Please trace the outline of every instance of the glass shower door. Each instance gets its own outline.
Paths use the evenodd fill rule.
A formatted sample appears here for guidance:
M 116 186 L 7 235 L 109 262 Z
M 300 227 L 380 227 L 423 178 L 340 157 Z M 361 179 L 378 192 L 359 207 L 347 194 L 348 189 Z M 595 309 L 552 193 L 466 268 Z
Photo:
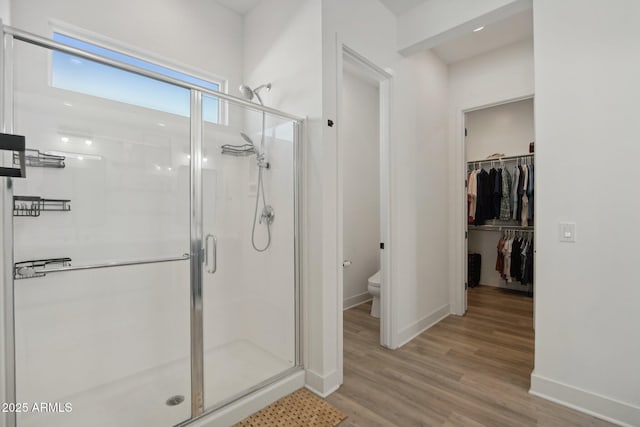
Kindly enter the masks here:
M 173 426 L 191 417 L 189 240 L 190 148 L 189 91 L 84 59 L 18 41 L 13 41 L 13 132 L 27 137 L 27 155 L 27 179 L 14 179 L 15 345 L 17 402 L 28 402 L 30 410 L 17 414 L 18 427 L 52 427 Z M 157 98 L 162 89 L 174 95 L 173 102 L 185 102 L 187 115 L 164 112 L 150 106 L 132 89 L 146 85 Z M 127 99 L 112 100 L 101 94 L 116 91 L 115 84 L 128 84 Z M 64 73 L 74 78 L 67 82 L 75 88 L 65 88 Z
M 15 37 L 5 35 L 5 89 L 5 131 L 27 136 L 27 178 L 11 180 L 5 190 L 7 219 L 1 226 L 13 234 L 13 274 L 3 283 L 14 297 L 5 299 L 16 321 L 6 324 L 7 337 L 15 338 L 15 395 L 8 398 L 31 405 L 15 417 L 17 426 L 40 427 L 174 426 L 217 408 L 299 369 L 299 273 L 297 218 L 297 140 L 299 122 L 279 115 L 266 114 L 238 101 L 226 101 L 183 87 L 108 65 L 113 62 L 12 30 Z
M 294 192 L 296 127 L 294 122 L 204 95 L 202 104 L 204 113 L 202 158 L 203 226 L 205 257 L 203 268 L 204 408 L 209 411 L 241 396 L 284 373 L 296 365 L 296 336 L 295 201 Z M 226 124 L 218 125 L 207 121 L 207 111 L 218 102 L 226 117 Z

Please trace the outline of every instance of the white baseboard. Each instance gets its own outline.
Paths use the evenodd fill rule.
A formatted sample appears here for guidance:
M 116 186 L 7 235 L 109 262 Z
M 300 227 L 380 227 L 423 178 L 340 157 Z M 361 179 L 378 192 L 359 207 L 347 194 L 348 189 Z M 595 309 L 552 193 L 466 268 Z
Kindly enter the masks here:
M 372 300 L 372 296 L 367 292 L 365 292 L 360 294 L 343 299 L 343 310 L 346 310 Z
M 399 331 L 394 341 L 400 343 L 396 348 L 401 347 L 423 332 L 442 320 L 450 314 L 450 304 L 446 304 L 438 309 Z
M 639 407 L 569 385 L 536 375 L 534 371 L 531 376 L 531 387 L 528 393 L 542 398 L 571 408 L 588 414 L 601 419 L 623 426 L 640 426 L 640 407 Z
M 322 376 L 317 373 L 310 370 L 306 370 L 306 380 L 305 387 L 321 397 L 325 398 L 339 388 L 341 384 L 339 377 L 339 372 L 335 370 L 326 376 Z

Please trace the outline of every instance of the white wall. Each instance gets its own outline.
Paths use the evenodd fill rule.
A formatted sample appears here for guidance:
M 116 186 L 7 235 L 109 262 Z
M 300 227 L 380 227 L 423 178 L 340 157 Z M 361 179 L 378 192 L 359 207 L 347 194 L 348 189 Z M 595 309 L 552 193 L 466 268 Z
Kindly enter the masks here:
M 3 24 L 8 25 L 12 24 L 11 23 L 11 4 L 10 0 L 1 0 L 0 3 L 0 17 L 2 20 Z
M 533 65 L 533 44 L 531 40 L 526 40 L 450 65 L 449 70 L 449 166 L 450 174 L 449 203 L 452 208 L 449 239 L 452 243 L 450 249 L 450 272 L 448 278 L 450 284 L 452 312 L 460 315 L 464 313 L 464 308 L 459 302 L 465 279 L 463 273 L 467 260 L 466 253 L 463 246 L 464 232 L 464 225 L 467 221 L 467 206 L 464 182 L 466 171 L 464 139 L 464 111 L 532 96 L 534 92 Z
M 345 71 L 343 75 L 343 89 L 342 96 L 343 108 L 340 119 L 344 134 L 343 156 L 344 204 L 344 259 L 352 261 L 352 265 L 344 270 L 343 303 L 344 309 L 372 298 L 368 292 L 368 278 L 380 270 L 380 179 L 379 114 L 379 94 L 378 85 L 370 82 L 352 72 Z
M 617 0 L 605 3 L 574 0 L 555 2 L 535 0 L 534 5 L 536 111 L 537 194 L 536 325 L 535 371 L 532 377 L 532 392 L 599 414 L 628 425 L 640 425 L 640 328 L 640 290 L 637 279 L 637 247 L 640 231 L 636 225 L 639 205 L 637 193 L 639 147 L 635 123 L 639 113 L 640 86 L 639 39 L 640 3 L 634 0 Z M 558 242 L 558 224 L 561 220 L 577 223 L 576 243 L 570 244 Z M 615 176 L 615 183 L 603 178 L 598 171 Z M 572 171 L 590 171 L 585 174 Z
M 529 99 L 478 110 L 467 113 L 465 125 L 467 129 L 466 146 L 466 155 L 467 161 L 484 159 L 492 154 L 501 153 L 508 156 L 525 154 L 529 153 L 529 143 L 534 141 L 534 104 L 533 99 Z

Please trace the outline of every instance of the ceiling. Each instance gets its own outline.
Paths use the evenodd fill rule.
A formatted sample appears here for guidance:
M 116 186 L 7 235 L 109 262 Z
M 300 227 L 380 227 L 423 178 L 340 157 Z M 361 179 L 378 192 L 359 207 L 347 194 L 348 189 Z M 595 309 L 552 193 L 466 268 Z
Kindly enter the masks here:
M 522 40 L 533 38 L 533 26 L 532 9 L 512 16 L 498 22 L 487 25 L 482 31 L 469 33 L 455 39 L 446 41 L 431 50 L 446 63 L 449 64 L 473 57 Z M 380 0 L 385 6 L 396 15 L 400 15 L 429 0 Z M 262 0 L 215 0 L 220 4 L 243 15 L 256 6 Z
M 428 0 L 380 0 L 387 8 L 396 15 L 400 15 L 412 9 L 420 4 Z
M 408 11 L 427 0 L 380 0 L 386 7 L 396 15 L 399 15 Z M 219 3 L 226 7 L 243 15 L 257 5 L 262 0 L 215 0 Z
M 257 5 L 261 0 L 215 0 L 220 4 L 242 15 L 243 15 Z
M 533 35 L 533 22 L 532 9 L 511 16 L 501 21 L 488 25 L 481 31 L 468 33 L 456 39 L 445 42 L 431 49 L 435 54 L 448 64 L 460 61 L 464 59 L 470 58 L 513 43 L 527 39 L 532 39 Z

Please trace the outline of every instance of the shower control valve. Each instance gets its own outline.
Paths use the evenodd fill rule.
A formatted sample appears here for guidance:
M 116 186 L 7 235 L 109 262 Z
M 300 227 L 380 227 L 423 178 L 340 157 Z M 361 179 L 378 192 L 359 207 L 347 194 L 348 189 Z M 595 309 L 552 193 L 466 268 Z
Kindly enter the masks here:
M 275 212 L 272 206 L 268 205 L 263 208 L 259 222 L 261 223 L 265 222 L 266 224 L 270 225 L 274 222 L 275 218 Z

